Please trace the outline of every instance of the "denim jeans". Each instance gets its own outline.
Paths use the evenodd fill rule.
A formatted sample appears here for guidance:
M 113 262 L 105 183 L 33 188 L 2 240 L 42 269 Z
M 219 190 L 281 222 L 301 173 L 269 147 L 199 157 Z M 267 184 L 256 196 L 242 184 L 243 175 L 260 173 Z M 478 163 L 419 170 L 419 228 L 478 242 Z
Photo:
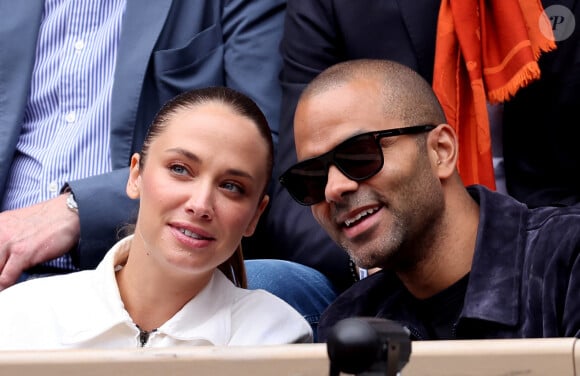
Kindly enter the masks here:
M 275 259 L 254 259 L 245 261 L 249 289 L 263 289 L 277 296 L 292 306 L 308 321 L 312 328 L 315 342 L 317 341 L 317 327 L 322 311 L 336 298 L 337 294 L 331 282 L 320 272 L 312 268 L 293 262 Z

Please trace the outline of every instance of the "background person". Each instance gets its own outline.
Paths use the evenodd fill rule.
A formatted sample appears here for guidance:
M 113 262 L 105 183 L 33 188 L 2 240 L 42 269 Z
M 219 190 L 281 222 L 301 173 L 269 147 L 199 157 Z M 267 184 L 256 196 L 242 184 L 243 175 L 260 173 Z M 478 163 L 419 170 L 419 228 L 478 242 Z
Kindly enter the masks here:
M 107 1 L 37 0 L 19 2 L 0 0 L 0 13 L 7 16 L 0 25 L 0 82 L 3 92 L 0 110 L 0 290 L 22 278 L 94 268 L 113 244 L 119 227 L 135 218 L 137 202 L 128 199 L 124 191 L 131 154 L 140 149 L 149 125 L 162 104 L 181 92 L 195 88 L 217 85 L 231 87 L 248 94 L 263 110 L 269 120 L 276 141 L 280 101 L 280 89 L 277 80 L 281 64 L 277 51 L 282 32 L 285 0 L 188 1 L 184 0 L 111 0 Z

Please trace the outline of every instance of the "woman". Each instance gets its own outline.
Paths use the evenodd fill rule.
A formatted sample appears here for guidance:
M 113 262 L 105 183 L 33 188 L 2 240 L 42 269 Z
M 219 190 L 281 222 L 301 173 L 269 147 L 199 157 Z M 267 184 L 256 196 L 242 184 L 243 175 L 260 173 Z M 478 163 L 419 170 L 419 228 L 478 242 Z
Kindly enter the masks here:
M 141 200 L 133 235 L 123 238 L 107 254 L 97 269 L 27 281 L 0 292 L 0 349 L 118 348 L 193 345 L 262 345 L 312 341 L 312 332 L 307 322 L 286 303 L 265 291 L 244 289 L 245 274 L 240 246 L 241 238 L 252 234 L 269 198 L 265 193 L 272 169 L 273 151 L 271 134 L 265 117 L 253 101 L 232 89 L 217 87 L 185 92 L 167 103 L 156 116 L 140 154 L 133 155 L 126 191 L 130 198 Z

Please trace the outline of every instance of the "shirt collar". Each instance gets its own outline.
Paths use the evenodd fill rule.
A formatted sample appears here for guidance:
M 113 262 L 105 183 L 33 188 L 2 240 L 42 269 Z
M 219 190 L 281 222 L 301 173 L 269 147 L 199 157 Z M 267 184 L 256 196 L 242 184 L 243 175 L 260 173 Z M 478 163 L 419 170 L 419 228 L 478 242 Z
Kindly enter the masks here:
M 92 279 L 86 293 L 80 301 L 76 303 L 79 308 L 74 314 L 78 317 L 69 317 L 65 313 L 61 324 L 64 332 L 63 341 L 68 344 L 83 342 L 92 339 L 118 325 L 127 325 L 137 334 L 138 329 L 126 310 L 121 299 L 115 275 L 116 268 L 125 263 L 128 257 L 132 236 L 128 236 L 114 245 L 95 270 L 80 273 L 92 273 Z M 235 287 L 222 272 L 216 269 L 207 286 L 170 319 L 157 329 L 157 333 L 162 333 L 179 340 L 189 341 L 198 339 L 208 341 L 215 345 L 226 345 L 231 335 L 232 302 L 236 299 L 236 295 L 245 291 Z
M 231 331 L 232 303 L 235 299 L 237 289 L 220 270 L 216 270 L 207 286 L 170 319 L 159 328 L 158 331 L 180 340 L 190 341 L 193 340 L 205 340 L 210 342 L 214 345 L 226 345 L 231 337 Z
M 480 217 L 475 250 L 470 277 L 465 299 L 462 317 L 482 319 L 512 326 L 517 324 L 519 317 L 521 274 L 521 251 L 525 245 L 522 234 L 525 230 L 523 226 L 527 212 L 526 206 L 502 194 L 493 192 L 482 186 L 470 186 L 468 190 L 473 199 L 479 203 L 480 209 Z

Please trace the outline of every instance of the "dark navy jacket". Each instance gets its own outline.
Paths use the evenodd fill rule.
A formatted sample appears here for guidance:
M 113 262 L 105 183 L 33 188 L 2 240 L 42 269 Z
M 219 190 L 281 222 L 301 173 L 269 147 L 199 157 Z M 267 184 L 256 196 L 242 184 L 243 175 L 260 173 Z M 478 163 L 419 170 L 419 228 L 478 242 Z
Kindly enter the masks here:
M 473 263 L 462 312 L 455 326 L 455 334 L 458 339 L 515 338 L 565 337 L 580 337 L 580 206 L 562 208 L 546 207 L 529 210 L 526 206 L 508 196 L 492 192 L 481 186 L 472 186 L 467 189 L 480 206 L 480 220 Z M 324 342 L 329 329 L 342 318 L 360 316 L 375 316 L 397 321 L 409 329 L 413 339 L 431 339 L 412 307 L 409 294 L 393 272 L 381 271 L 355 284 L 338 297 L 327 309 L 322 316 L 318 330 L 319 341 Z

